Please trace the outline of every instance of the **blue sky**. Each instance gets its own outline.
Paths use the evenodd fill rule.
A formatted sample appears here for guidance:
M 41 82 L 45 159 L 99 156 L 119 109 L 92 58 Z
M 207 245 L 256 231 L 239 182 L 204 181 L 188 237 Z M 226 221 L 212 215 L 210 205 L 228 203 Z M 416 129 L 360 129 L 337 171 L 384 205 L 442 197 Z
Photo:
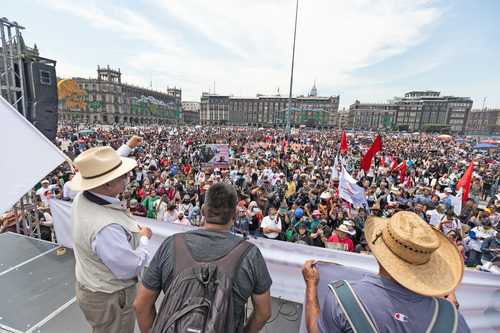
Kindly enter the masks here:
M 199 100 L 202 91 L 213 91 L 214 81 L 217 93 L 251 97 L 257 94 L 288 93 L 294 0 L 151 0 L 145 1 L 89 0 L 3 0 L 0 14 L 25 26 L 24 37 L 28 44 L 36 43 L 43 56 L 56 59 L 58 76 L 95 76 L 97 64 L 121 68 L 124 81 L 149 87 L 151 80 L 155 89 L 177 86 L 182 88 L 184 100 Z M 426 89 L 438 90 L 447 95 L 473 97 L 475 109 L 481 107 L 485 96 L 487 107 L 500 107 L 500 1 L 492 0 L 467 1 L 417 0 L 301 0 L 298 25 L 294 94 L 306 94 L 316 79 L 320 95 L 341 95 L 341 106 L 348 106 L 356 99 L 367 102 L 382 102 L 411 90 Z

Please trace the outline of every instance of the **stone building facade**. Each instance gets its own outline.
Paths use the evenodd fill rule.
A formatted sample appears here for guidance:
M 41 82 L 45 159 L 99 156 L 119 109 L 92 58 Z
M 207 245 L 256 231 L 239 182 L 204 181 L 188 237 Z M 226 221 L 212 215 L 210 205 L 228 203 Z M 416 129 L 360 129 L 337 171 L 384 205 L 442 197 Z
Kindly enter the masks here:
M 182 104 L 182 119 L 184 124 L 199 124 L 200 122 L 200 102 L 192 101 L 183 101 Z
M 492 135 L 500 135 L 500 109 L 477 109 L 470 112 L 467 124 L 467 134 Z
M 390 129 L 394 127 L 396 113 L 398 106 L 392 103 L 361 103 L 360 101 L 356 100 L 354 104 L 350 105 L 349 110 L 352 116 L 352 127 L 358 129 L 374 130 L 381 129 Z
M 201 96 L 200 119 L 201 124 L 210 125 L 238 125 L 264 127 L 277 127 L 286 125 L 288 102 L 288 97 L 279 95 L 268 96 L 262 95 L 258 95 L 255 97 L 235 97 L 227 95 L 220 95 L 205 93 Z M 335 115 L 338 111 L 339 103 L 339 96 L 321 97 L 315 96 L 311 93 L 309 96 L 300 96 L 292 98 L 291 113 L 291 126 L 297 127 L 303 125 L 310 127 L 334 127 Z
M 354 129 L 385 129 L 415 131 L 430 131 L 442 129 L 446 129 L 455 133 L 464 133 L 473 102 L 469 97 L 442 96 L 436 91 L 413 91 L 405 94 L 404 98 L 396 98 L 387 103 L 362 103 L 358 101 L 351 105 L 349 110 L 352 117 L 352 124 Z
M 405 129 L 411 131 L 424 131 L 436 126 L 448 126 L 451 132 L 460 133 L 465 132 L 467 120 L 472 107 L 473 101 L 468 97 L 442 96 L 436 91 L 413 91 L 405 94 L 405 96 L 396 102 L 397 105 L 395 125 L 396 129 Z
M 62 121 L 94 124 L 113 124 L 130 125 L 153 124 L 176 124 L 182 121 L 181 106 L 182 90 L 175 88 L 167 88 L 166 92 L 158 91 L 128 84 L 122 82 L 120 69 L 115 70 L 107 66 L 106 68 L 98 67 L 97 72 L 97 78 L 81 78 L 77 77 L 59 81 L 58 88 L 71 87 L 72 92 L 58 95 L 66 97 L 59 99 L 59 116 Z M 76 98 L 79 102 L 75 103 Z

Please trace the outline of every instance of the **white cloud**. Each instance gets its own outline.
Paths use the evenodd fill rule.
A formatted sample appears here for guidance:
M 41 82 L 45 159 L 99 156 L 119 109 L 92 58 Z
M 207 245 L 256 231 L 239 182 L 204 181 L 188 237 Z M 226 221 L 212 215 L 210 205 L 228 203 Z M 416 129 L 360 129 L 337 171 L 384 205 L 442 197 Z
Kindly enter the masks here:
M 138 12 L 119 8 L 111 12 L 102 10 L 103 4 L 83 5 L 77 1 L 49 0 L 53 8 L 63 10 L 86 20 L 96 28 L 114 31 L 120 38 L 141 40 L 151 46 L 128 60 L 121 70 L 131 78 L 145 76 L 141 82 L 149 82 L 150 73 L 153 69 L 155 86 L 175 85 L 181 86 L 187 99 L 196 99 L 216 81 L 218 92 L 239 95 L 254 95 L 258 93 L 274 93 L 279 86 L 282 95 L 288 92 L 295 0 L 219 0 L 215 1 L 189 0 L 155 0 L 152 6 L 145 8 L 154 10 L 156 17 L 148 17 L 148 11 Z M 355 0 L 345 1 L 321 0 L 307 1 L 301 0 L 299 6 L 299 22 L 297 38 L 294 93 L 305 93 L 316 79 L 325 86 L 349 86 L 357 82 L 351 73 L 357 69 L 377 63 L 395 55 L 402 54 L 425 39 L 432 24 L 440 18 L 441 11 L 432 1 L 392 0 Z M 163 12 L 176 19 L 176 26 L 166 20 L 160 24 L 153 24 L 151 19 L 161 17 Z M 205 48 L 209 43 L 216 50 L 207 54 Z M 191 38 L 193 34 L 198 34 L 197 44 Z

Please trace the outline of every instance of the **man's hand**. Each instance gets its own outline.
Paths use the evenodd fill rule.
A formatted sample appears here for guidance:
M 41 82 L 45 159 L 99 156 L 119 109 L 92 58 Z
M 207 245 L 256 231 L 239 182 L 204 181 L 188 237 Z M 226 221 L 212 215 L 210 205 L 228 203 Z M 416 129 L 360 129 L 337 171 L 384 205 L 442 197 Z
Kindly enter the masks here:
M 310 285 L 311 284 L 315 286 L 317 286 L 319 281 L 319 270 L 315 267 L 316 261 L 314 260 L 307 260 L 304 264 L 304 266 L 302 272 L 306 285 Z
M 306 284 L 306 298 L 304 306 L 306 325 L 307 331 L 310 333 L 320 333 L 319 329 L 317 325 L 318 318 L 320 318 L 320 308 L 317 295 L 317 285 L 319 281 L 319 270 L 315 267 L 316 261 L 314 260 L 307 260 L 304 264 L 302 273 Z
M 151 239 L 152 235 L 152 232 L 150 228 L 142 226 L 144 227 L 139 226 L 140 230 L 139 229 L 139 233 L 141 236 L 145 236 L 149 239 Z
M 133 149 L 142 144 L 143 140 L 142 137 L 135 135 L 134 135 L 128 140 L 127 145 L 130 149 Z

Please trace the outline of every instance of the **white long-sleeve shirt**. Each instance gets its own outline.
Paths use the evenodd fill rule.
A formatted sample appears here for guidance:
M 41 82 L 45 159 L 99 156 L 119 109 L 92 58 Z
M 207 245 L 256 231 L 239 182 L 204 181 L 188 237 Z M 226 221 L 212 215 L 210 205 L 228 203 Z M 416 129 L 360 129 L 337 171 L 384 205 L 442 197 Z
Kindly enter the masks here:
M 141 236 L 139 246 L 134 250 L 129 242 L 127 233 L 119 224 L 110 224 L 102 229 L 96 236 L 91 245 L 93 251 L 103 262 L 118 279 L 127 280 L 138 276 L 141 272 L 146 264 L 149 260 L 150 254 L 147 249 L 149 239 L 145 236 Z M 105 200 L 111 204 L 120 204 L 120 200 L 116 198 L 92 192 L 95 195 Z M 125 157 L 129 155 L 131 150 L 128 146 L 122 145 L 117 151 L 119 155 Z
M 148 261 L 149 261 L 150 255 L 147 249 L 149 239 L 145 236 L 141 236 L 139 246 L 134 250 L 129 242 L 127 232 L 119 224 L 110 224 L 99 231 L 96 236 L 91 245 L 93 251 L 103 262 L 118 279 L 127 280 L 138 276 L 141 272 Z M 91 193 L 107 201 L 111 204 L 119 204 L 121 201 L 115 198 L 92 192 Z

